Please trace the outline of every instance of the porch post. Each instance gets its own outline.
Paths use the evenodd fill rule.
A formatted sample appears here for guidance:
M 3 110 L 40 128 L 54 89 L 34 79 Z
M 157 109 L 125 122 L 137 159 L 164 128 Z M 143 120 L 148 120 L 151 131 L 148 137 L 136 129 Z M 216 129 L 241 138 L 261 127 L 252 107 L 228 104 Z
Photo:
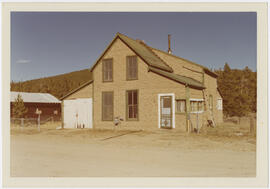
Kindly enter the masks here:
M 186 90 L 186 131 L 190 132 L 190 123 L 191 125 L 190 120 L 190 93 L 189 86 L 186 85 L 185 90 L 186 88 L 185 92 Z

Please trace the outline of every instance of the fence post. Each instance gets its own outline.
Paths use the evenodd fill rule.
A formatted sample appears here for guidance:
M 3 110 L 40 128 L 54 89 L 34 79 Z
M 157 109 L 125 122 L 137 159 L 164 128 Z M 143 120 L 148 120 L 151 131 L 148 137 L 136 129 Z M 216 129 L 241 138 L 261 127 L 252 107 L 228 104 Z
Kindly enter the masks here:
M 40 133 L 40 114 L 38 114 L 38 130 Z
M 24 120 L 25 119 L 21 118 L 21 130 L 23 130 L 24 124 Z

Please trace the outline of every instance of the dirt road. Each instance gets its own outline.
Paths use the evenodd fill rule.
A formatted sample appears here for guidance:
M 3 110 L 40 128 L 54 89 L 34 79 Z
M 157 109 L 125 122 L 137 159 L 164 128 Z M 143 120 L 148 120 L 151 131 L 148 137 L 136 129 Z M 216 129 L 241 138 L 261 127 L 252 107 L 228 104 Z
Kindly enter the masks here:
M 202 177 L 231 177 L 256 176 L 256 147 L 254 140 L 246 137 L 222 138 L 208 137 L 197 135 L 186 136 L 188 135 L 169 131 L 155 132 L 140 132 L 126 135 L 106 140 L 101 140 L 111 136 L 117 135 L 122 133 L 109 131 L 103 132 L 94 132 L 90 130 L 56 130 L 32 134 L 22 133 L 13 133 L 11 136 L 11 176 L 52 177 L 125 177 L 134 176 L 139 177 L 144 176 L 181 177 L 195 176 Z

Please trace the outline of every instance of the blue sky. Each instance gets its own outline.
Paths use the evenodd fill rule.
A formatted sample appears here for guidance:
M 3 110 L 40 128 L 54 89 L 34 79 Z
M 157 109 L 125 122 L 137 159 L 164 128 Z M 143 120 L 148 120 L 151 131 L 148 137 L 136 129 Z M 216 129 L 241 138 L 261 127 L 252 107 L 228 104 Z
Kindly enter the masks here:
M 165 12 L 161 13 L 155 12 L 150 13 L 142 12 L 133 13 L 129 12 L 116 13 L 102 12 L 13 12 L 11 15 L 11 80 L 16 81 L 21 81 L 44 77 L 90 68 L 113 38 L 118 31 L 132 38 L 144 40 L 150 46 L 167 51 L 168 46 L 167 39 L 168 34 L 171 34 L 172 48 L 173 54 L 185 58 L 212 69 L 223 68 L 225 62 L 228 62 L 231 68 L 236 68 L 241 69 L 247 66 L 254 71 L 256 71 L 256 45 L 257 41 L 256 36 L 256 12 L 251 12 L 233 13 L 229 12 L 225 13 Z

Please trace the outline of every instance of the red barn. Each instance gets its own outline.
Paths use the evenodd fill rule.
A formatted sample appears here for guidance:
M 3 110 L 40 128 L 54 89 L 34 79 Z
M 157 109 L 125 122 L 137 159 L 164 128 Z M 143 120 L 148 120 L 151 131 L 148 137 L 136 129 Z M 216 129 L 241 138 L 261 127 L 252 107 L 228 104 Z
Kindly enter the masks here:
M 25 117 L 30 118 L 36 118 L 37 116 L 36 111 L 37 109 L 42 111 L 41 117 L 41 121 L 49 118 L 52 117 L 56 120 L 60 120 L 61 116 L 61 102 L 57 98 L 52 95 L 48 93 L 38 93 L 18 92 L 12 92 L 11 90 L 10 111 L 11 118 L 12 116 L 12 110 L 13 106 L 12 102 L 16 102 L 15 101 L 19 94 L 20 94 L 22 99 L 23 99 L 25 107 L 29 110 L 25 116 Z

